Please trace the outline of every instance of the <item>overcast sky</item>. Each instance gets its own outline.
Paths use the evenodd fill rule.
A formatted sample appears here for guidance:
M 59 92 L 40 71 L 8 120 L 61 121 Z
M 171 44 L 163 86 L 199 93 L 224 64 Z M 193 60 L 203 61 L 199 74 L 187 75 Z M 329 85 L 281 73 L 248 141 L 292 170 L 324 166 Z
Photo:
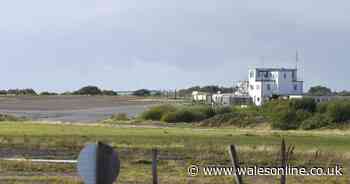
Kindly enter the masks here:
M 350 89 L 349 75 L 350 59 L 350 1 L 342 0 L 333 1 L 325 0 L 295 0 L 291 1 L 271 0 L 152 0 L 61 0 L 57 1 L 37 0 L 12 0 L 0 2 L 0 51 L 1 77 L 0 88 L 33 88 L 39 91 L 47 90 L 58 91 L 74 90 L 84 85 L 97 85 L 102 88 L 118 90 L 132 90 L 140 88 L 165 89 L 189 87 L 193 85 L 203 85 L 212 84 L 232 86 L 233 82 L 247 78 L 249 67 L 295 67 L 295 51 L 299 50 L 300 60 L 301 76 L 305 83 L 305 88 L 315 85 L 326 85 L 336 90 Z

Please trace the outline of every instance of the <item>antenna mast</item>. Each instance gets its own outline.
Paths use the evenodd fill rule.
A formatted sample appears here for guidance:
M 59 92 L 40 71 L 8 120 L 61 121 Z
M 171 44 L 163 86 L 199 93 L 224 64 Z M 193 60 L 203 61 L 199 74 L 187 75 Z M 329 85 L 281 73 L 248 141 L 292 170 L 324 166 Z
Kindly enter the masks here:
M 295 69 L 298 69 L 298 64 L 299 58 L 298 51 L 296 51 L 295 60 Z
M 261 56 L 260 60 L 261 58 L 261 62 L 262 66 L 260 66 L 264 68 L 265 66 L 265 57 L 263 56 Z

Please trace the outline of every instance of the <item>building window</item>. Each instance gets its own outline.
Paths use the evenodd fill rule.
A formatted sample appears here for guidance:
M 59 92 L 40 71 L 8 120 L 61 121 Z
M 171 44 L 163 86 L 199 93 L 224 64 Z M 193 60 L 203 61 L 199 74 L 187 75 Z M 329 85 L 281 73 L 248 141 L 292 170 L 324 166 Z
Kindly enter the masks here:
M 265 72 L 264 77 L 267 78 L 268 78 L 269 74 L 268 72 Z
M 284 79 L 288 78 L 287 77 L 287 74 L 285 72 L 284 74 Z
M 295 91 L 298 90 L 298 85 L 294 85 L 294 89 Z
M 250 73 L 250 78 L 254 78 L 254 72 L 252 70 Z
M 295 80 L 296 80 L 295 73 L 293 70 L 292 75 L 292 79 Z
M 267 90 L 271 91 L 269 90 L 271 90 L 271 85 L 269 84 L 267 84 Z
M 254 90 L 254 86 L 252 85 L 250 85 L 250 89 L 253 90 Z
M 257 101 L 260 102 L 260 98 L 258 96 Z
M 257 76 L 259 79 L 260 75 L 260 72 L 257 72 Z
M 257 91 L 258 90 L 260 90 L 260 87 L 258 83 L 256 86 Z

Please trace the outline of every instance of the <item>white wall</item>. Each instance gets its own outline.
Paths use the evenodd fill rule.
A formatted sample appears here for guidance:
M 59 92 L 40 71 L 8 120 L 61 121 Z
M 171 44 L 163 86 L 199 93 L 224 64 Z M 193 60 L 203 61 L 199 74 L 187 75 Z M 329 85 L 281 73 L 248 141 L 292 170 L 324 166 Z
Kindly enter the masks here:
M 261 105 L 266 99 L 271 98 L 273 94 L 280 95 L 299 95 L 303 93 L 303 83 L 297 80 L 297 73 L 293 70 L 272 70 L 268 72 L 272 73 L 266 76 L 262 73 L 258 74 L 259 70 L 255 69 L 249 69 L 249 95 L 252 97 L 253 101 L 256 105 Z

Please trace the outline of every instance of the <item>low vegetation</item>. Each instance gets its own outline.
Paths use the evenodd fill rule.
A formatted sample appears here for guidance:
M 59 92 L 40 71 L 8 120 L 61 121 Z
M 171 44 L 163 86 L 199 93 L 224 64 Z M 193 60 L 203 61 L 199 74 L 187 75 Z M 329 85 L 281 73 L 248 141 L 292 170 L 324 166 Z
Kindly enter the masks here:
M 265 105 L 262 109 L 268 112 L 268 117 L 271 119 L 273 128 L 285 130 L 292 129 L 297 129 L 299 128 L 307 130 L 326 127 L 330 128 L 341 127 L 350 123 L 350 100 L 342 100 L 344 101 L 336 100 L 317 104 L 311 99 L 299 99 L 301 100 L 281 101 L 273 101 Z
M 141 89 L 134 91 L 132 94 L 136 96 L 150 96 L 151 95 L 151 91 L 146 89 Z
M 0 114 L 0 122 L 9 121 L 23 121 L 27 119 L 23 117 L 17 117 L 12 115 L 6 114 Z
M 246 127 L 255 126 L 264 123 L 268 124 L 271 128 L 283 130 L 298 129 L 308 130 L 322 128 L 332 128 L 343 127 L 349 124 L 350 126 L 350 100 L 336 100 L 317 104 L 313 99 L 306 98 L 304 99 L 282 100 L 273 100 L 258 108 L 259 107 L 250 106 L 246 108 L 230 107 L 218 107 L 212 108 L 211 106 L 203 105 L 191 105 L 187 106 L 183 105 L 163 105 L 155 106 L 142 113 L 140 117 L 145 120 L 163 121 L 169 123 L 177 123 L 181 122 L 192 123 L 199 122 L 198 125 L 205 126 L 229 126 Z
M 141 118 L 147 120 L 163 121 L 166 122 L 171 123 L 188 122 L 186 123 L 193 122 L 197 122 L 212 117 L 216 114 L 215 111 L 211 107 L 204 105 L 187 106 L 181 105 L 176 106 L 172 105 L 158 105 L 160 106 L 155 106 L 145 111 L 145 112 L 141 114 Z
M 76 91 L 72 92 L 65 92 L 60 95 L 98 95 L 113 96 L 117 96 L 118 94 L 118 93 L 112 90 L 101 90 L 99 87 L 95 86 L 85 86 Z
M 58 93 L 45 91 L 43 92 L 42 92 L 38 95 L 43 96 L 53 96 L 58 95 Z
M 102 95 L 102 92 L 98 87 L 94 86 L 87 86 L 83 87 L 80 89 L 72 93 L 75 95 Z
M 112 126 L 72 125 L 37 124 L 29 122 L 22 123 L 10 122 L 2 122 L 0 126 L 0 154 L 6 155 L 11 149 L 10 156 L 18 155 L 30 158 L 76 159 L 81 149 L 88 143 L 102 141 L 111 145 L 118 151 L 121 162 L 121 171 L 117 183 L 151 183 L 151 152 L 152 148 L 158 148 L 160 153 L 158 169 L 160 183 L 174 184 L 179 183 L 207 184 L 214 183 L 219 184 L 232 183 L 233 177 L 206 177 L 202 175 L 195 177 L 188 177 L 187 168 L 194 164 L 202 166 L 209 165 L 222 165 L 227 166 L 231 165 L 227 149 L 229 144 L 236 144 L 242 166 L 276 166 L 280 164 L 279 153 L 281 138 L 285 137 L 287 144 L 292 144 L 296 146 L 294 151 L 290 158 L 290 164 L 297 167 L 332 167 L 336 164 L 343 166 L 345 175 L 341 177 L 335 176 L 306 177 L 300 176 L 288 176 L 288 183 L 292 184 L 303 183 L 337 183 L 344 184 L 349 182 L 348 165 L 350 159 L 348 153 L 350 149 L 348 142 L 350 141 L 350 131 L 325 130 L 321 131 L 266 131 L 259 129 L 207 128 L 181 128 L 177 127 L 169 128 L 116 128 Z M 75 165 L 68 165 L 22 162 L 0 161 L 1 173 L 0 183 L 59 183 L 80 184 L 81 180 L 77 175 Z M 278 183 L 278 176 L 257 176 L 255 177 L 244 177 L 246 183 Z
M 4 90 L 0 90 L 0 95 L 13 95 L 17 96 L 20 95 L 37 95 L 36 91 L 30 88 L 26 89 L 14 89 Z
M 126 113 L 115 113 L 117 114 L 113 114 L 110 119 L 113 121 L 126 121 L 130 120 L 130 119 Z

